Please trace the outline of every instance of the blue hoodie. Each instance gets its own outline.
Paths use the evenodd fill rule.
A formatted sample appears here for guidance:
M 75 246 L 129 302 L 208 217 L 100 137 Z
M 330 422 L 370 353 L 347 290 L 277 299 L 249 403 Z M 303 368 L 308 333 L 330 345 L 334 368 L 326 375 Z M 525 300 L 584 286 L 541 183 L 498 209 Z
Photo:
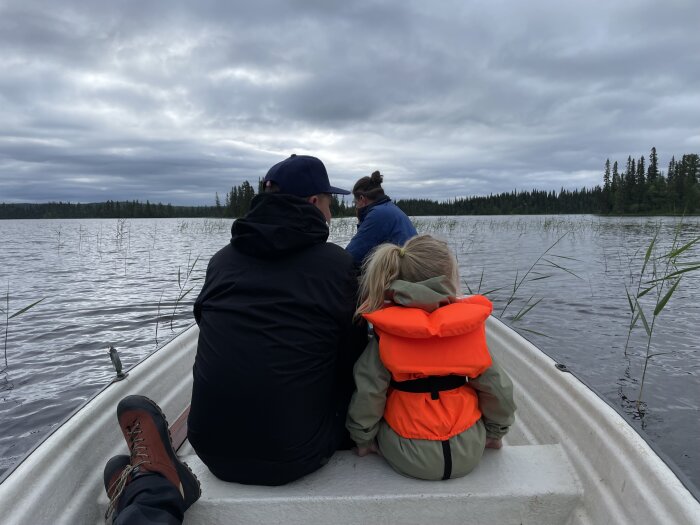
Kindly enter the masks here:
M 351 254 L 356 264 L 361 264 L 368 253 L 380 244 L 389 242 L 401 246 L 410 238 L 417 235 L 416 229 L 405 213 L 392 202 L 390 198 L 385 196 L 371 204 L 358 210 L 358 231 L 345 249 Z

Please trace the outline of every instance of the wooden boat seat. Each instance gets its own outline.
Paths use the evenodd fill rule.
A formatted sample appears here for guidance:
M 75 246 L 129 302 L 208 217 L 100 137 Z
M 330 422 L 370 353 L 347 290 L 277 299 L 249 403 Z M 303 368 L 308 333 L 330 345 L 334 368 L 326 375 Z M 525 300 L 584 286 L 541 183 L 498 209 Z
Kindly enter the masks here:
M 583 492 L 572 467 L 560 445 L 506 446 L 499 451 L 487 450 L 477 468 L 465 478 L 447 481 L 429 482 L 406 478 L 394 472 L 382 458 L 376 455 L 360 458 L 350 452 L 337 452 L 328 464 L 318 471 L 295 482 L 281 487 L 250 486 L 223 482 L 213 476 L 187 443 L 180 452 L 202 483 L 203 493 L 201 499 L 190 508 L 186 515 L 185 524 L 311 524 L 315 523 L 334 524 L 396 523 L 401 525 L 435 523 L 441 525 L 470 523 L 497 524 L 565 524 L 581 500 Z

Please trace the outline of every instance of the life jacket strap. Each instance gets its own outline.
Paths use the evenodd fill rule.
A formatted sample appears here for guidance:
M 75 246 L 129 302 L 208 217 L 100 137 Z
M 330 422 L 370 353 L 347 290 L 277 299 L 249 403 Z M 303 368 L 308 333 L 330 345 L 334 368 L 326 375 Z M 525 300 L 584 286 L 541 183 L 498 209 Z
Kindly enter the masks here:
M 394 389 L 405 392 L 416 393 L 431 393 L 431 399 L 435 400 L 439 399 L 439 392 L 444 391 L 451 390 L 462 387 L 468 382 L 466 376 L 446 375 L 448 376 L 429 376 L 421 378 L 403 381 L 396 381 L 392 379 L 390 384 Z

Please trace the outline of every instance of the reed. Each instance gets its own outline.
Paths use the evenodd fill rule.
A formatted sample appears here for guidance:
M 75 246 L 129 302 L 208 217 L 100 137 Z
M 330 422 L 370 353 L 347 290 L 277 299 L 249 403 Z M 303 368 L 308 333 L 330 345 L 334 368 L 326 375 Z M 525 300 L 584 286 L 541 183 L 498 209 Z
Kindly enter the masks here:
M 4 372 L 8 367 L 7 348 L 10 320 L 21 315 L 42 302 L 46 298 L 42 298 L 24 307 L 12 314 L 10 314 L 10 291 L 9 280 L 6 287 L 5 302 L 5 306 L 0 308 L 0 314 L 4 314 L 5 318 L 4 343 L 4 367 L 0 372 Z
M 682 244 L 680 237 L 683 221 L 681 220 L 676 226 L 671 248 L 660 256 L 657 255 L 660 224 L 645 253 L 641 270 L 638 275 L 637 286 L 634 294 L 630 294 L 629 289 L 625 286 L 631 317 L 625 349 L 625 356 L 631 332 L 638 324 L 640 320 L 645 331 L 646 339 L 642 373 L 639 390 L 635 406 L 637 412 L 641 414 L 641 408 L 645 381 L 649 363 L 654 358 L 672 352 L 654 352 L 652 347 L 654 331 L 660 315 L 678 289 L 682 280 L 688 273 L 700 270 L 700 261 L 688 261 L 682 260 L 691 248 L 700 242 L 700 236 L 696 236 L 689 241 Z M 651 315 L 645 313 L 645 308 L 640 299 L 648 295 L 654 299 L 647 307 L 647 312 L 652 308 Z
M 510 290 L 504 300 L 504 305 L 498 318 L 503 319 L 511 304 L 522 302 L 523 298 L 521 294 L 527 283 L 551 278 L 558 271 L 564 272 L 578 279 L 583 279 L 573 271 L 564 265 L 564 261 L 578 261 L 574 258 L 552 253 L 552 251 L 569 232 L 565 232 L 560 237 L 538 256 L 526 271 L 522 274 L 516 269 L 515 275 L 512 286 L 501 286 L 484 291 L 480 291 L 484 281 L 484 269 L 482 269 L 478 284 L 475 291 L 464 278 L 463 281 L 470 295 L 475 293 L 487 296 L 506 289 Z M 532 293 L 517 312 L 509 319 L 512 324 L 520 321 L 544 299 L 535 297 Z M 522 330 L 541 336 L 548 337 L 546 334 L 522 327 L 518 327 Z
M 158 307 L 157 312 L 155 330 L 155 341 L 156 347 L 158 344 L 158 332 L 160 320 L 160 312 L 163 294 L 164 294 L 164 289 L 162 289 L 161 292 L 158 303 Z
M 82 251 L 83 231 L 83 227 L 81 223 L 79 226 L 79 230 L 78 235 L 79 233 L 78 244 L 78 253 L 82 255 Z
M 552 277 L 554 273 L 543 273 L 537 270 L 542 267 L 548 270 L 560 270 L 580 279 L 582 278 L 562 264 L 564 260 L 568 260 L 575 261 L 576 259 L 562 255 L 552 254 L 551 251 L 569 232 L 565 232 L 536 259 L 523 275 L 519 277 L 519 273 L 517 269 L 512 289 L 499 316 L 503 317 L 507 309 L 515 300 L 519 291 L 526 282 L 544 280 Z M 532 295 L 521 309 L 512 319 L 514 321 L 520 320 L 528 312 L 538 304 L 541 299 L 532 304 L 533 297 Z M 555 258 L 560 262 L 554 262 Z
M 118 218 L 115 227 L 115 243 L 117 251 L 121 251 L 122 249 L 125 238 L 129 234 L 129 244 L 130 242 L 129 228 L 127 223 L 127 219 L 123 218 Z
M 57 242 L 56 246 L 57 254 L 60 254 L 60 251 L 64 244 L 61 239 L 62 229 L 62 225 L 60 225 L 56 228 L 54 228 L 54 232 L 56 233 L 57 237 Z
M 171 331 L 174 331 L 173 324 L 176 311 L 179 304 L 194 288 L 194 286 L 187 288 L 188 284 L 192 281 L 197 280 L 191 276 L 200 257 L 199 254 L 195 259 L 190 266 L 191 252 L 188 256 L 188 261 L 185 270 L 184 278 L 183 278 L 180 265 L 178 266 L 177 281 L 179 292 L 174 304 L 170 322 L 170 327 Z

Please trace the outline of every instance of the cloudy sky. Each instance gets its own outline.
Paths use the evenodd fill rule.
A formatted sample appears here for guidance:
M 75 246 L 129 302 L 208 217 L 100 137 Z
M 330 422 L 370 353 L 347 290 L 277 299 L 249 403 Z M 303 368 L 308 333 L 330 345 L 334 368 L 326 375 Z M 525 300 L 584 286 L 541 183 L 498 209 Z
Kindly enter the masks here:
M 378 169 L 385 175 L 385 190 L 393 197 L 419 196 L 440 199 L 522 189 L 556 189 L 599 185 L 606 157 L 623 163 L 629 155 L 642 156 L 655 145 L 664 169 L 672 156 L 700 152 L 700 4 L 697 0 L 489 0 L 441 0 L 333 1 L 329 0 L 237 1 L 61 1 L 0 0 L 0 202 L 91 201 L 134 199 L 187 204 L 212 204 L 215 196 L 246 180 L 254 182 L 273 164 L 294 152 L 317 155 L 326 163 L 333 185 L 351 187 L 356 179 Z

